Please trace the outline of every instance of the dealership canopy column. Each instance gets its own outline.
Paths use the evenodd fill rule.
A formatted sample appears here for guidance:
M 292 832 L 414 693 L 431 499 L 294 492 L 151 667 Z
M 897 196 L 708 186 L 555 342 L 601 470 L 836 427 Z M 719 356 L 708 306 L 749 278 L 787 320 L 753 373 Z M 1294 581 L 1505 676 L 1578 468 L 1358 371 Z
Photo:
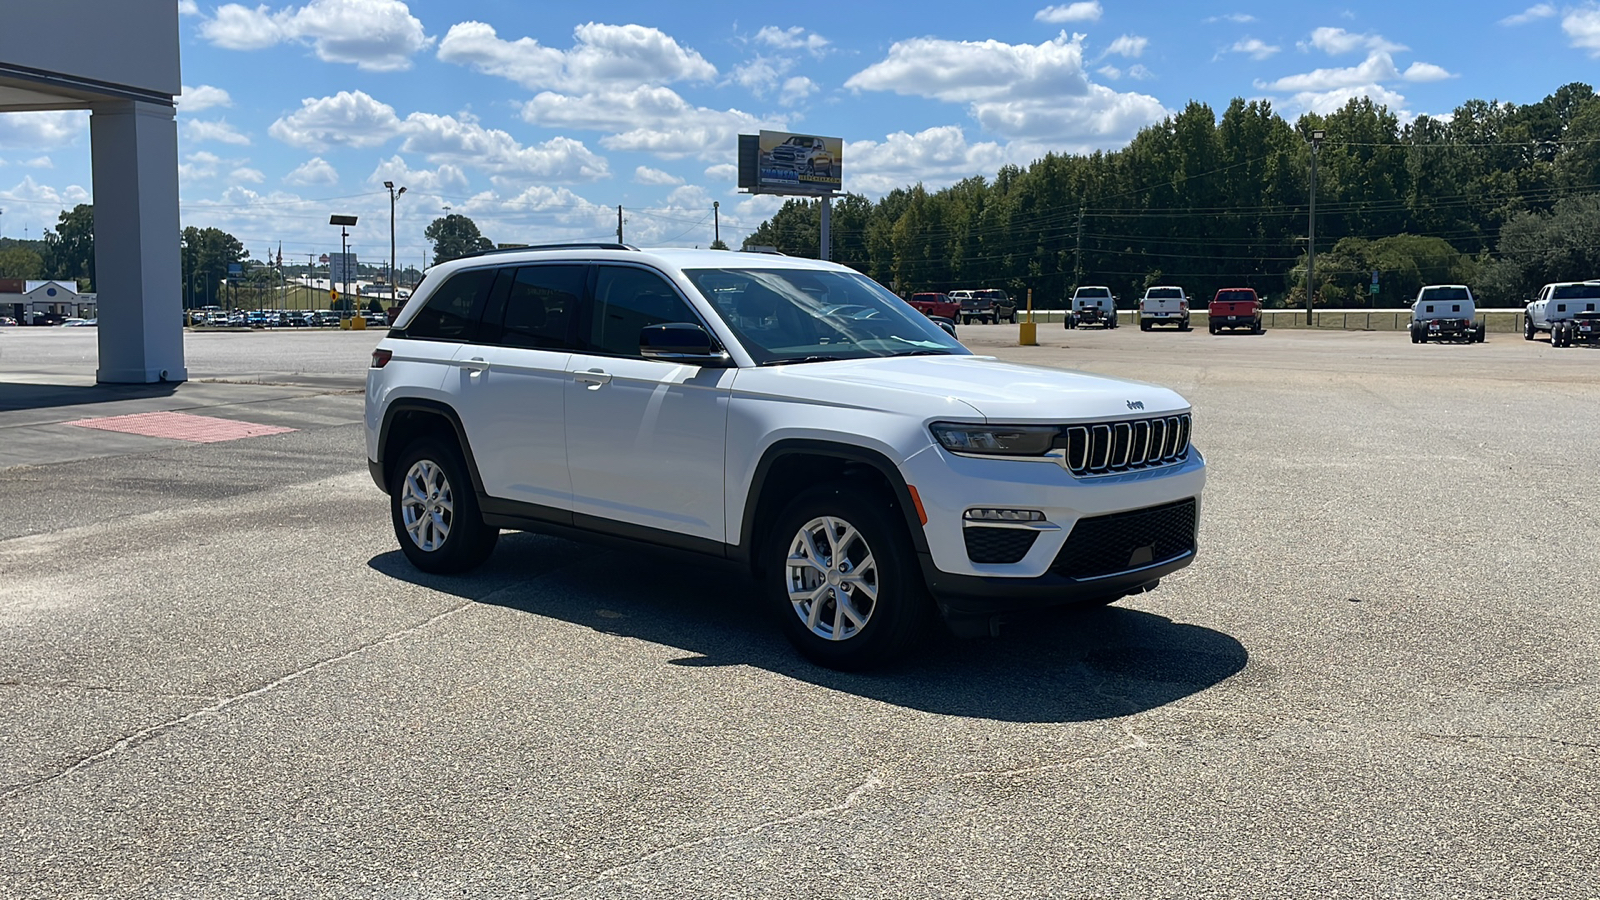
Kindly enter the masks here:
M 178 48 L 178 4 L 173 0 L 54 0 L 48 3 L 7 3 L 0 32 L 0 112 L 89 109 L 94 198 L 99 358 L 96 380 L 103 383 L 141 383 L 185 380 L 182 323 L 175 98 L 181 91 Z

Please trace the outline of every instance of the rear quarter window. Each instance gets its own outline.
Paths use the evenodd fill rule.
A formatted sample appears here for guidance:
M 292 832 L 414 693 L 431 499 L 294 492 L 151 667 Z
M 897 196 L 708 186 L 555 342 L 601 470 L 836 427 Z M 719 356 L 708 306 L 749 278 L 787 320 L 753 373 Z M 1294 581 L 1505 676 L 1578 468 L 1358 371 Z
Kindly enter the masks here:
M 445 281 L 428 299 L 425 306 L 405 328 L 404 337 L 431 340 L 464 341 L 469 338 L 482 300 L 497 271 L 493 269 L 478 269 L 458 272 Z

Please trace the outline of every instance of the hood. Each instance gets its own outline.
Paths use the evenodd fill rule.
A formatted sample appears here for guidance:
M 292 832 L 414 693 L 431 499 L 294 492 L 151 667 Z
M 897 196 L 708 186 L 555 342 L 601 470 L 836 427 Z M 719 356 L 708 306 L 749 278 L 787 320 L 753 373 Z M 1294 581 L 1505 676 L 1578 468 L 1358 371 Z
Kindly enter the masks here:
M 927 356 L 854 360 L 801 364 L 742 371 L 739 380 L 740 390 L 767 388 L 793 398 L 806 398 L 852 406 L 889 409 L 928 416 L 980 417 L 993 422 L 1019 423 L 1128 418 L 1187 411 L 1190 405 L 1177 393 L 1158 386 L 1072 371 L 1016 364 L 978 356 Z

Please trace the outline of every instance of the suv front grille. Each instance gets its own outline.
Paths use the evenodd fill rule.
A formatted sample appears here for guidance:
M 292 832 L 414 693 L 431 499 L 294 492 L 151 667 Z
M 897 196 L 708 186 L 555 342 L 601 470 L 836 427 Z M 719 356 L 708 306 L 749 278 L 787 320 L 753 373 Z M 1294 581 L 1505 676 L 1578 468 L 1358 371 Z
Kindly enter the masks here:
M 1093 579 L 1170 562 L 1192 553 L 1195 548 L 1196 502 L 1193 498 L 1167 505 L 1120 513 L 1079 519 L 1050 568 L 1054 574 L 1078 580 Z
M 1187 459 L 1191 434 L 1191 417 L 1188 413 L 1174 416 L 1087 425 L 1073 425 L 1064 429 L 1063 463 L 1074 475 L 1083 476 L 1111 474 L 1172 464 Z

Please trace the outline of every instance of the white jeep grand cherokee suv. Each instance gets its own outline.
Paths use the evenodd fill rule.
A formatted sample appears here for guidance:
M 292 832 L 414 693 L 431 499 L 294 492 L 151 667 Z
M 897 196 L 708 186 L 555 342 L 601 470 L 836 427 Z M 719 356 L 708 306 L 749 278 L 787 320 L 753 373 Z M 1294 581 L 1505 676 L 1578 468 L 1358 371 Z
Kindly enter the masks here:
M 366 389 L 366 446 L 372 477 L 390 497 L 394 532 L 408 560 L 430 573 L 467 571 L 485 559 L 505 527 L 571 537 L 618 537 L 729 561 L 747 569 L 797 649 L 820 664 L 847 669 L 881 663 L 913 646 L 936 612 L 957 634 L 987 634 L 1006 613 L 1070 602 L 1106 602 L 1147 589 L 1194 558 L 1205 465 L 1191 445 L 1190 406 L 1167 388 L 977 357 L 871 279 L 841 265 L 776 255 L 591 244 L 496 251 L 435 266 L 373 353 Z

